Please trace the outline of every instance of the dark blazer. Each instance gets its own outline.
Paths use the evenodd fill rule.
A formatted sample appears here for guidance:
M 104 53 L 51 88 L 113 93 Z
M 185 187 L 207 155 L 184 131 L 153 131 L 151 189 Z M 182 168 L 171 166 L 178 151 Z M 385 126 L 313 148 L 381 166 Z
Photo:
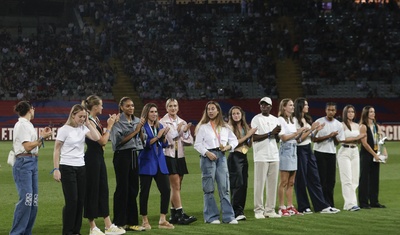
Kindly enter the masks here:
M 140 152 L 139 157 L 139 175 L 156 175 L 159 168 L 162 174 L 169 174 L 168 169 L 166 163 L 166 159 L 162 149 L 168 146 L 168 142 L 164 143 L 160 139 L 151 145 L 150 144 L 150 140 L 156 136 L 151 129 L 150 125 L 146 122 L 144 126 L 145 131 L 147 135 L 147 140 L 146 138 L 144 149 Z M 157 132 L 164 127 L 160 123 L 159 129 L 157 129 Z

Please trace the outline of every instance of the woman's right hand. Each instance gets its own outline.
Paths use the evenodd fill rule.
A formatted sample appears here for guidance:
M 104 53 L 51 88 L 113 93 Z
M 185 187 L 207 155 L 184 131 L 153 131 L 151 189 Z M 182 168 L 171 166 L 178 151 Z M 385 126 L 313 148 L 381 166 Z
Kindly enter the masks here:
M 61 176 L 60 169 L 59 171 L 58 169 L 53 172 L 53 178 L 56 180 L 54 181 L 60 182 L 61 180 Z
M 378 155 L 378 154 L 375 153 L 373 156 L 375 160 L 375 161 L 380 162 L 381 160 Z
M 207 151 L 206 154 L 207 157 L 212 161 L 216 160 L 217 158 L 215 154 L 209 151 Z

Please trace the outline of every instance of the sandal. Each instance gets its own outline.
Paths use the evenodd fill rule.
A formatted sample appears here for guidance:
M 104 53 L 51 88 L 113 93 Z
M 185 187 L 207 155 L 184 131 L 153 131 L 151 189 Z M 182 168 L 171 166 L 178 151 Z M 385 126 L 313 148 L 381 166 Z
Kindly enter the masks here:
M 143 222 L 142 224 L 142 228 L 144 228 L 144 230 L 151 230 L 151 226 L 150 226 L 149 222 Z
M 159 229 L 174 229 L 174 225 L 169 223 L 168 221 L 163 221 L 165 222 L 159 223 Z

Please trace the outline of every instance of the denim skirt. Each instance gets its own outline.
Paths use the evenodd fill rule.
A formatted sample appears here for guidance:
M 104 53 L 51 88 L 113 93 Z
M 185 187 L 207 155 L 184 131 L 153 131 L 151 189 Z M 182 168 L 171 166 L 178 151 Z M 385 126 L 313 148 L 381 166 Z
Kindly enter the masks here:
M 297 153 L 296 155 L 297 148 L 297 144 L 295 143 L 282 142 L 280 143 L 279 156 L 280 160 L 279 165 L 279 170 L 286 171 L 296 171 L 297 169 Z

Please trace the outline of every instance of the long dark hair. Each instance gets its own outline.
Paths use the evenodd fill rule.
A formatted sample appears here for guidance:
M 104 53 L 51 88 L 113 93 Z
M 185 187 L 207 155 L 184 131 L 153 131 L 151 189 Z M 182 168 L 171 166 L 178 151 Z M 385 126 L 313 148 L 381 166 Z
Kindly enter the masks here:
M 346 105 L 343 110 L 342 115 L 342 120 L 343 122 L 351 132 L 352 129 L 347 116 L 348 112 L 348 111 L 351 107 L 354 111 L 354 114 L 356 114 L 355 107 L 352 105 Z M 354 121 L 354 120 L 355 119 L 351 120 Z
M 294 116 L 297 119 L 300 126 L 301 127 L 305 126 L 304 125 L 302 121 L 301 121 L 303 117 L 308 124 L 312 125 L 312 120 L 313 122 L 311 115 L 308 113 L 304 113 L 303 115 L 303 110 L 305 106 L 305 102 L 307 101 L 308 102 L 306 98 L 300 97 L 294 101 Z
M 368 105 L 364 107 L 361 114 L 360 121 L 359 123 L 362 124 L 366 125 L 367 128 L 369 125 L 369 120 L 368 122 L 369 117 L 368 119 L 369 111 L 370 109 L 374 107 L 372 106 Z M 376 125 L 376 119 L 373 120 L 374 125 Z

